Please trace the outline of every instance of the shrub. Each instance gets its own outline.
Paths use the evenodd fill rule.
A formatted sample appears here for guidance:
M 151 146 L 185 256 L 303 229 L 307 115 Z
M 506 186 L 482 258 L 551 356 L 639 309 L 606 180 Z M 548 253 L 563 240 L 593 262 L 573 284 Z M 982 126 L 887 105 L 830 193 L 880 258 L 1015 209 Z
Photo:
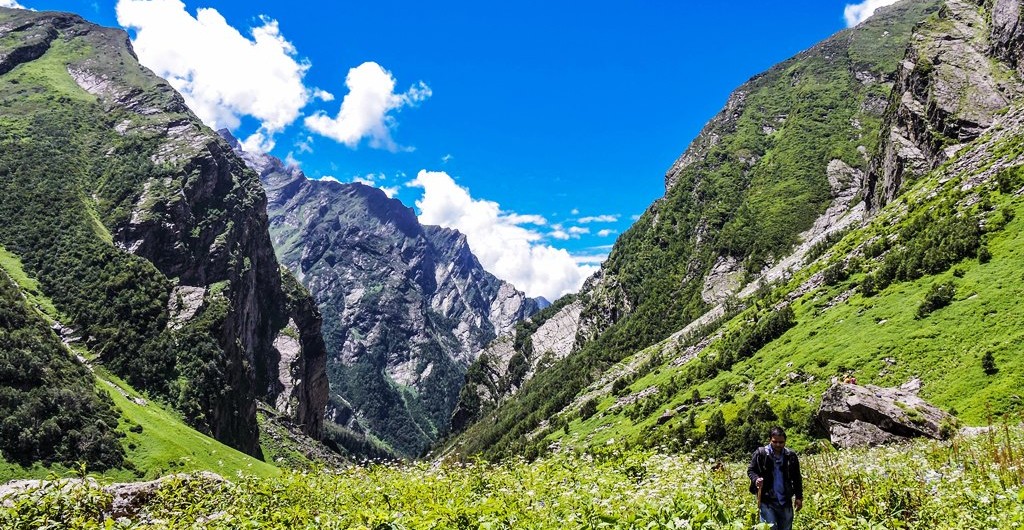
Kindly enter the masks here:
M 993 353 L 990 351 L 986 351 L 981 360 L 982 367 L 986 375 L 994 375 L 998 370 L 995 362 Z
M 950 304 L 953 300 L 956 288 L 952 282 L 934 283 L 926 295 L 924 300 L 919 307 L 917 313 L 917 318 L 924 318 L 933 312 Z

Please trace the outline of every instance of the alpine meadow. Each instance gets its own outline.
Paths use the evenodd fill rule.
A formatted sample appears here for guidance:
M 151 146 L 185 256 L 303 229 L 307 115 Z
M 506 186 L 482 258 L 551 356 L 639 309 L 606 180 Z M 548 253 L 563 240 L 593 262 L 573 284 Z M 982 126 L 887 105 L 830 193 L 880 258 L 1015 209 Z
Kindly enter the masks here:
M 294 150 L 278 158 L 263 134 L 288 135 L 263 123 L 250 139 L 233 136 L 253 122 L 220 86 L 216 113 L 195 92 L 212 77 L 157 76 L 139 19 L 127 23 L 127 8 L 186 8 L 177 0 L 117 0 L 120 30 L 71 14 L 0 1 L 0 528 L 707 529 L 771 529 L 765 506 L 792 510 L 795 529 L 1015 529 L 1024 527 L 1024 220 L 1024 64 L 1024 0 L 906 0 L 886 2 L 837 33 L 740 84 L 663 175 L 642 175 L 664 191 L 617 238 L 571 290 L 549 302 L 526 269 L 556 276 L 563 251 L 544 244 L 592 235 L 621 215 L 542 216 L 506 212 L 439 171 L 366 175 L 345 183 L 293 158 L 311 153 L 331 117 L 308 111 Z M 396 93 L 394 76 L 375 62 L 351 69 L 332 138 L 366 160 L 400 160 L 417 150 L 398 134 L 396 111 L 443 98 L 443 82 L 432 79 Z M 263 15 L 249 45 L 298 57 L 276 22 Z M 215 29 L 227 19 L 211 8 L 199 8 L 195 21 L 221 38 L 249 38 Z M 775 474 L 754 472 L 762 450 L 776 457 Z M 383 84 L 359 83 L 370 64 L 386 75 Z M 331 102 L 335 95 L 308 87 L 303 101 Z M 563 196 L 522 182 L 516 193 Z M 786 463 L 799 454 L 795 497 Z M 339 136 L 363 118 L 366 136 Z M 543 263 L 511 258 L 517 248 Z M 304 58 L 296 66 L 300 79 L 312 66 Z M 281 63 L 265 63 L 265 72 L 283 72 Z M 347 158 L 330 162 L 340 175 Z

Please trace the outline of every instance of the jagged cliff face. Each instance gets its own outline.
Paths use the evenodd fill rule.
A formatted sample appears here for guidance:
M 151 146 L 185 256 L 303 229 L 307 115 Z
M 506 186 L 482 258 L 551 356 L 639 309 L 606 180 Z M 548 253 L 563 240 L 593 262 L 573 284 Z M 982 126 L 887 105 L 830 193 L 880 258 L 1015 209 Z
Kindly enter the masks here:
M 881 149 L 865 182 L 865 197 L 871 210 L 877 210 L 898 195 L 905 183 L 933 169 L 992 126 L 1002 109 L 1022 94 L 1022 85 L 1013 73 L 1020 42 L 1019 2 L 1013 1 L 996 1 L 991 10 L 981 9 L 977 2 L 955 0 L 946 2 L 936 16 L 917 29 L 899 69 L 881 136 Z M 992 60 L 993 56 L 1005 58 L 1009 63 Z
M 323 315 L 325 337 L 329 353 L 333 399 L 330 419 L 357 431 L 368 431 L 401 453 L 415 456 L 446 431 L 465 370 L 489 341 L 512 330 L 514 324 L 537 310 L 537 302 L 485 271 L 470 250 L 464 235 L 454 230 L 420 225 L 413 211 L 376 188 L 363 185 L 309 180 L 297 168 L 286 168 L 274 157 L 241 153 L 259 173 L 269 198 L 271 232 L 279 257 L 315 297 Z
M 6 145 L 4 206 L 11 215 L 2 243 L 22 256 L 75 327 L 83 329 L 90 347 L 124 377 L 181 407 L 191 423 L 249 454 L 259 454 L 256 400 L 264 400 L 290 415 L 309 435 L 320 436 L 327 395 L 325 356 L 318 313 L 300 288 L 285 288 L 268 232 L 266 201 L 257 177 L 218 135 L 200 123 L 170 86 L 139 64 L 123 31 L 97 27 L 73 15 L 0 9 L 0 77 L 4 96 L 0 116 L 14 143 Z M 56 207 L 53 224 L 62 225 L 57 252 L 68 252 L 80 271 L 77 277 L 49 269 L 41 254 L 54 251 L 48 229 L 31 211 Z M 62 151 L 40 167 L 35 156 L 54 146 Z M 106 315 L 103 297 L 126 307 L 120 314 Z M 24 190 L 29 186 L 51 186 L 49 196 Z M 145 280 L 129 280 L 128 270 Z

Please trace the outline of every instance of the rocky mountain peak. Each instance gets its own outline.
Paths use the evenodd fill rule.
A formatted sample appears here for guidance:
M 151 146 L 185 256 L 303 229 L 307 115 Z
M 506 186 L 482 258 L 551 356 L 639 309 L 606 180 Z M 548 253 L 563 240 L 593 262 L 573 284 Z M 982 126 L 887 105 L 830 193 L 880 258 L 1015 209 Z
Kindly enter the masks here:
M 288 168 L 272 156 L 247 154 L 234 142 L 235 151 L 259 174 L 267 194 L 271 232 L 280 261 L 292 270 L 313 295 L 322 313 L 337 411 L 334 415 L 355 431 L 372 433 L 401 453 L 415 455 L 448 430 L 449 420 L 466 368 L 492 338 L 511 331 L 515 323 L 536 311 L 539 303 L 484 270 L 472 252 L 464 235 L 455 229 L 420 225 L 414 210 L 377 188 L 362 184 L 308 179 L 296 168 Z

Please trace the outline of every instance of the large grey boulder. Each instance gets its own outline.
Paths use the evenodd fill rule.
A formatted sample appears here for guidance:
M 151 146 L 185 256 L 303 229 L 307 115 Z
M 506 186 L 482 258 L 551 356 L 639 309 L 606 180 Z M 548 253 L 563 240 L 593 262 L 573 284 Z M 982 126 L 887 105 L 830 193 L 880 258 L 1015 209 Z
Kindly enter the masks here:
M 940 428 L 943 422 L 951 418 L 949 414 L 928 403 L 915 394 L 903 389 L 843 383 L 834 385 L 824 393 L 817 417 L 818 423 L 827 429 L 832 443 L 843 448 L 889 444 L 917 437 L 941 438 Z

